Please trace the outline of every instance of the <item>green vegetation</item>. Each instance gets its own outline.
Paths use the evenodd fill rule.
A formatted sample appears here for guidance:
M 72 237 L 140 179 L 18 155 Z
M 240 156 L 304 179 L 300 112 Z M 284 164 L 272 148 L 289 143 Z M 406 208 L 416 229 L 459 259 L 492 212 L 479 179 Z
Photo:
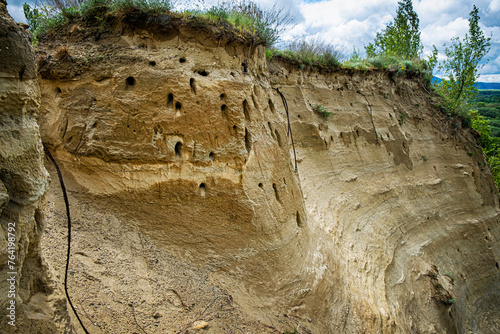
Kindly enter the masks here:
M 453 38 L 451 45 L 445 51 L 447 58 L 439 68 L 449 77 L 436 85 L 436 90 L 442 97 L 442 106 L 449 116 L 457 116 L 463 120 L 463 124 L 468 125 L 478 132 L 480 136 L 478 141 L 488 158 L 488 164 L 497 187 L 500 188 L 500 160 L 499 156 L 500 138 L 496 137 L 500 134 L 500 118 L 498 118 L 499 104 L 500 100 L 496 94 L 491 92 L 486 92 L 478 96 L 478 91 L 475 84 L 479 76 L 478 71 L 485 65 L 479 63 L 488 52 L 490 47 L 490 38 L 485 37 L 479 26 L 478 8 L 474 5 L 469 17 L 469 30 L 463 41 L 457 37 Z M 492 124 L 495 131 L 492 136 Z M 469 155 L 473 155 L 472 151 Z
M 52 0 L 53 6 L 44 5 L 32 7 L 27 4 L 23 5 L 24 12 L 36 40 L 62 31 L 64 27 L 71 23 L 77 22 L 87 26 L 112 26 L 116 23 L 158 26 L 169 26 L 173 18 L 181 18 L 186 23 L 198 28 L 213 26 L 219 27 L 223 35 L 229 38 L 239 38 L 247 41 L 254 45 L 263 45 L 270 47 L 278 41 L 280 33 L 294 20 L 289 13 L 277 5 L 268 11 L 262 9 L 254 2 L 250 0 L 223 2 L 206 10 L 190 9 L 176 11 L 171 0 L 92 0 L 84 1 Z
M 403 125 L 404 124 L 406 119 L 408 116 L 409 115 L 403 112 L 402 112 L 398 115 L 400 116 L 399 123 L 401 125 Z
M 412 0 L 403 0 L 398 2 L 398 9 L 394 22 L 389 23 L 383 31 L 377 33 L 373 44 L 368 44 L 365 48 L 368 57 L 374 57 L 378 55 L 388 55 L 407 60 L 412 59 L 419 58 L 423 50 L 423 46 L 420 39 L 419 20 L 418 16 L 413 9 Z
M 321 105 L 317 104 L 313 104 L 309 105 L 311 106 L 314 112 L 319 114 L 323 116 L 326 120 L 327 119 L 334 116 L 334 113 L 329 111 L 328 110 L 327 108 Z
M 491 135 L 492 139 L 495 144 L 500 145 L 500 90 L 480 90 L 477 95 L 472 104 L 472 108 L 478 111 L 480 115 L 484 117 L 488 122 L 490 126 L 491 130 Z
M 478 8 L 474 5 L 469 17 L 469 30 L 462 41 L 457 37 L 453 38 L 450 46 L 446 48 L 445 53 L 447 57 L 440 67 L 449 79 L 442 80 L 437 86 L 445 101 L 447 109 L 459 113 L 464 113 L 468 110 L 470 101 L 477 95 L 477 90 L 475 84 L 479 76 L 478 71 L 483 67 L 479 63 L 488 52 L 491 44 L 490 39 L 485 37 L 479 26 Z
M 344 56 L 342 50 L 324 42 L 319 40 L 316 40 L 309 42 L 303 40 L 299 40 L 290 44 L 286 50 L 268 49 L 266 52 L 266 57 L 270 60 L 274 57 L 280 57 L 297 64 L 302 70 L 307 64 L 311 67 L 321 67 L 334 68 L 339 67 Z
M 483 116 L 481 116 L 477 110 L 471 110 L 470 113 L 472 121 L 472 128 L 478 132 L 480 136 L 478 141 L 488 158 L 488 164 L 490 168 L 495 182 L 498 188 L 500 188 L 500 157 L 499 152 L 500 146 L 498 142 L 500 138 L 495 138 L 491 136 L 491 128 L 489 124 L 487 119 Z

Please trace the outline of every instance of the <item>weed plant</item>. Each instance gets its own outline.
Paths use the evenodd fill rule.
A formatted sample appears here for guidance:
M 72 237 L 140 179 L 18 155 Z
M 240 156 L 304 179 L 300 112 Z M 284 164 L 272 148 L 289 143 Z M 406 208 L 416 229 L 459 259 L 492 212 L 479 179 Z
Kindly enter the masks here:
M 327 121 L 329 118 L 334 116 L 334 113 L 329 111 L 328 110 L 327 108 L 321 105 L 317 104 L 313 104 L 309 105 L 311 106 L 314 112 L 319 114 L 323 116 Z

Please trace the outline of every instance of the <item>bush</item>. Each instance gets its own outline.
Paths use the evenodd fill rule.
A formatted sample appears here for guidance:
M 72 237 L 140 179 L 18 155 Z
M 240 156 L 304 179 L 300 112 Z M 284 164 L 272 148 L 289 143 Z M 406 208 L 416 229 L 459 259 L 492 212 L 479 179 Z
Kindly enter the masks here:
M 164 13 L 169 12 L 174 8 L 170 0 L 114 0 L 111 7 L 117 11 L 124 11 L 137 10 L 142 13 L 147 14 L 160 14 Z
M 343 51 L 339 48 L 319 40 L 314 40 L 310 42 L 302 40 L 301 40 L 290 43 L 287 49 L 283 50 L 272 49 L 266 51 L 266 56 L 269 61 L 274 57 L 280 57 L 295 63 L 299 64 L 299 68 L 304 69 L 306 64 L 311 67 L 320 66 L 318 67 L 336 68 L 340 66 L 341 60 L 345 58 Z
M 80 7 L 80 12 L 84 20 L 90 23 L 98 22 L 102 22 L 105 14 L 111 10 L 110 2 L 105 0 L 90 0 L 83 3 Z
M 311 104 L 310 106 L 312 107 L 313 111 L 321 115 L 326 119 L 327 119 L 334 116 L 334 113 L 327 110 L 324 106 L 317 104 Z
M 223 2 L 211 7 L 207 11 L 188 9 L 183 12 L 184 16 L 192 18 L 197 17 L 204 18 L 216 24 L 225 23 L 236 28 L 241 31 L 249 33 L 257 37 L 257 44 L 262 44 L 269 47 L 275 44 L 278 40 L 280 34 L 292 24 L 293 18 L 289 11 L 285 11 L 284 8 L 275 4 L 270 11 L 263 10 L 256 2 L 246 0 L 239 1 Z

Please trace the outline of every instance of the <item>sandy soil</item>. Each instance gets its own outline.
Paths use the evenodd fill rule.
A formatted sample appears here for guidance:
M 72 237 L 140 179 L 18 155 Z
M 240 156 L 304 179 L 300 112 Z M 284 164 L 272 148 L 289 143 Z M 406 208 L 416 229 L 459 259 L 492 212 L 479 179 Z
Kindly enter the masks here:
M 210 272 L 193 266 L 157 247 L 154 242 L 133 228 L 135 222 L 123 222 L 114 214 L 98 208 L 89 197 L 73 192 L 67 184 L 72 220 L 72 248 L 68 280 L 69 294 L 87 330 L 91 333 L 278 333 L 294 332 L 297 326 L 292 319 L 272 313 L 265 319 L 248 319 L 231 296 L 210 279 Z M 54 167 L 46 163 L 52 179 L 46 212 L 47 226 L 42 238 L 42 249 L 46 260 L 59 282 L 63 284 L 67 247 L 67 222 L 63 197 Z

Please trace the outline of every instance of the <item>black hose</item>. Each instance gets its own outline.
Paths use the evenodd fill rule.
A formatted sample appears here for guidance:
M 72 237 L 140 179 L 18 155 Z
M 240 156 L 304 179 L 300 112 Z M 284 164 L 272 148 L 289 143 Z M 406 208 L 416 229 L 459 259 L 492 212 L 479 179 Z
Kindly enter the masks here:
M 55 167 L 58 175 L 59 180 L 65 203 L 68 225 L 68 240 L 67 253 L 65 273 L 64 286 L 66 297 L 72 309 L 82 328 L 86 334 L 90 334 L 89 333 L 82 322 L 72 302 L 68 292 L 67 280 L 68 276 L 69 265 L 71 250 L 71 218 L 70 213 L 69 202 L 66 189 L 61 172 L 57 163 L 46 146 L 43 143 L 44 151 L 47 156 L 51 161 Z
M 286 99 L 282 93 L 278 88 L 272 88 L 274 89 L 278 92 L 281 98 L 286 112 L 288 125 L 287 136 L 289 136 L 291 140 L 292 145 L 294 154 L 295 166 L 295 170 L 296 174 L 298 172 L 298 168 L 296 152 L 294 143 L 293 136 L 291 128 L 291 124 L 289 114 L 288 105 Z

